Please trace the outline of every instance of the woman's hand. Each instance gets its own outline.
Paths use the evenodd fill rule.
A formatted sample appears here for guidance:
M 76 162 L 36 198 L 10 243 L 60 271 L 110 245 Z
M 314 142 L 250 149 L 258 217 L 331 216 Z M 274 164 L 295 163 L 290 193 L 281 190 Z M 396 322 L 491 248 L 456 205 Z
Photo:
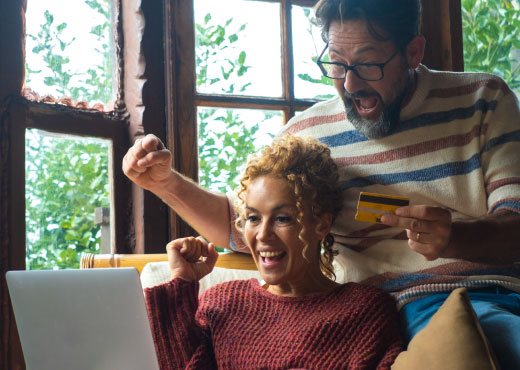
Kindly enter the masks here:
M 142 188 L 152 191 L 157 188 L 165 187 L 165 184 L 172 175 L 172 154 L 164 145 L 159 138 L 152 134 L 148 134 L 143 138 L 138 139 L 134 144 L 127 152 L 123 159 L 122 167 L 124 173 L 129 179 Z
M 413 250 L 421 254 L 428 260 L 433 260 L 442 257 L 450 241 L 452 230 L 452 219 L 450 210 L 439 207 L 434 207 L 422 205 L 399 207 L 394 214 L 387 214 L 382 216 L 381 222 L 389 226 L 400 227 L 406 229 L 409 247 Z
M 172 279 L 181 278 L 187 281 L 197 281 L 212 271 L 216 262 L 218 255 L 213 243 L 208 243 L 201 238 L 188 237 L 174 240 L 167 244 L 166 248 L 168 256 L 169 265 Z

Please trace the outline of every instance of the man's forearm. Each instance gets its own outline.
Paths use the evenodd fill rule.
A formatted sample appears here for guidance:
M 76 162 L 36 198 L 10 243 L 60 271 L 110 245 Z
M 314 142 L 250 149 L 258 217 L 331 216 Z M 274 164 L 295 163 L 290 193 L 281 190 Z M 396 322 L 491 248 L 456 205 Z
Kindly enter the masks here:
M 173 172 L 166 184 L 157 187 L 151 191 L 160 198 L 174 210 L 178 215 L 201 235 L 218 246 L 222 247 L 229 248 L 229 239 L 231 222 L 230 218 L 228 201 L 225 195 L 210 192 L 202 188 L 190 179 L 177 173 Z
M 504 213 L 504 214 L 488 216 L 483 218 L 472 220 L 464 220 L 454 221 L 452 225 L 452 232 L 450 242 L 440 257 L 457 258 L 477 262 L 504 264 L 511 263 L 520 261 L 520 215 L 511 213 Z

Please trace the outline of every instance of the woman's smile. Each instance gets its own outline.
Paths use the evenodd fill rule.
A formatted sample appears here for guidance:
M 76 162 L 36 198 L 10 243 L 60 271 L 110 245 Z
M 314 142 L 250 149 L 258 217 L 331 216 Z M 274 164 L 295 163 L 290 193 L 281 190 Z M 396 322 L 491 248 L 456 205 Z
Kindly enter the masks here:
M 264 268 L 268 269 L 275 268 L 279 267 L 284 261 L 285 257 L 287 257 L 287 253 L 283 251 L 261 251 L 263 252 L 258 252 L 258 253 L 260 257 L 260 261 Z

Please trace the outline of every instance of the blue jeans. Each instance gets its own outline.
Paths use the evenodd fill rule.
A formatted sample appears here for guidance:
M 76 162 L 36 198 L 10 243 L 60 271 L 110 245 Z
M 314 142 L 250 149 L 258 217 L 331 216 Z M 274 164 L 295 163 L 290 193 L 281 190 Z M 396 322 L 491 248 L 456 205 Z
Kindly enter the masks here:
M 520 370 L 520 294 L 500 287 L 492 287 L 483 289 L 467 290 L 474 310 L 500 364 L 502 370 Z M 411 302 L 405 305 L 400 311 L 405 338 L 408 342 L 414 335 L 428 323 L 431 317 L 438 309 L 450 293 L 437 293 Z

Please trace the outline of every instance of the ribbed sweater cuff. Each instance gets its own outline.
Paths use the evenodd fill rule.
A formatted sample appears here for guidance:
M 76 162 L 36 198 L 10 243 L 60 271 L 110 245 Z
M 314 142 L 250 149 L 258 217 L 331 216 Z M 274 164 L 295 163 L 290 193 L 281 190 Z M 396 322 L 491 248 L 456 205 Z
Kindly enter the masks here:
M 145 289 L 146 304 L 151 324 L 152 332 L 161 369 L 168 369 L 183 368 L 191 359 L 195 350 L 201 344 L 201 336 L 200 329 L 195 323 L 195 315 L 198 305 L 198 296 L 199 282 L 190 282 L 177 278 L 165 284 L 151 288 Z
M 187 303 L 185 298 L 191 297 L 195 297 L 194 301 L 196 304 L 199 287 L 199 282 L 190 282 L 180 278 L 176 278 L 166 283 L 150 288 L 145 288 L 146 302 L 152 304 L 155 309 L 162 307 L 157 305 L 157 302 L 166 298 L 178 300 L 176 306 L 180 307 Z

